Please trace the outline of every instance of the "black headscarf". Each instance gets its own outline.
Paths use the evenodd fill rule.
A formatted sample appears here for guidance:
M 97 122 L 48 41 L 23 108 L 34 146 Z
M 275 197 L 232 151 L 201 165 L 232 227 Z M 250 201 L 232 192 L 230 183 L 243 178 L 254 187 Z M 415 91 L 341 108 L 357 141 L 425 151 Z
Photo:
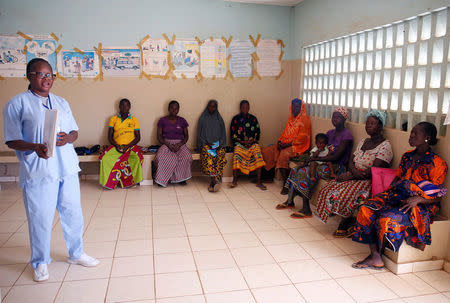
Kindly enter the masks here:
M 218 104 L 216 100 L 209 100 L 208 104 L 199 119 L 197 133 L 197 147 L 200 152 L 204 145 L 208 143 L 211 144 L 219 140 L 219 146 L 224 147 L 226 144 L 226 136 L 225 125 L 223 120 L 218 110 Z M 208 105 L 212 102 L 216 103 L 217 110 L 211 114 L 208 110 Z

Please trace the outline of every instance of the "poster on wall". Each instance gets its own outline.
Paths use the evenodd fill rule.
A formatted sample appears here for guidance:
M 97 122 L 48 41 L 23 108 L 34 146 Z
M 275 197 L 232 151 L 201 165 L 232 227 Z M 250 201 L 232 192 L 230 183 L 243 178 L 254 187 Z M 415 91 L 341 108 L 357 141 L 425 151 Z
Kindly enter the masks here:
M 232 73 L 233 77 L 250 77 L 252 74 L 252 58 L 251 54 L 255 51 L 253 44 L 249 41 L 235 40 L 230 43 L 229 48 L 229 53 L 231 56 L 229 64 L 229 68 L 231 73 Z
M 168 61 L 168 45 L 166 39 L 147 39 L 142 45 L 143 67 L 142 66 L 143 71 L 147 74 L 154 75 L 165 75 L 169 68 Z
M 175 41 L 172 51 L 172 62 L 174 66 L 174 70 L 173 72 L 176 77 L 183 77 L 183 75 L 187 78 L 194 78 L 197 74 L 199 70 L 199 66 L 198 45 L 195 39 L 181 39 Z
M 27 63 L 26 56 L 23 51 L 25 44 L 25 39 L 17 35 L 0 35 L 0 75 L 4 77 L 24 77 L 26 72 L 26 65 Z
M 83 77 L 94 77 L 98 75 L 99 71 L 99 66 L 98 57 L 95 51 L 91 50 L 87 51 L 83 51 L 83 53 L 78 52 L 69 50 L 61 50 L 58 55 L 58 70 L 61 75 L 65 77 L 76 77 L 79 75 Z
M 259 59 L 256 63 L 256 67 L 259 74 L 262 77 L 278 76 L 281 71 L 281 63 L 279 59 L 281 52 L 281 45 L 275 40 L 261 40 L 258 44 L 256 50 L 257 55 Z
M 204 41 L 200 48 L 200 68 L 202 75 L 206 77 L 210 77 L 215 76 L 221 78 L 225 77 L 227 69 L 226 66 L 226 60 L 227 56 L 226 49 L 226 45 L 224 41 L 220 39 L 213 39 L 212 41 L 209 39 Z
M 141 67 L 141 63 L 140 52 L 138 48 L 124 47 L 106 47 L 102 49 L 102 67 L 103 73 L 105 77 L 137 77 L 140 75 Z
M 44 35 L 28 35 L 33 39 L 26 42 L 26 57 L 28 62 L 35 58 L 41 58 L 47 60 L 50 64 L 55 73 L 57 69 L 57 56 L 56 52 L 57 46 L 57 41 L 50 36 Z

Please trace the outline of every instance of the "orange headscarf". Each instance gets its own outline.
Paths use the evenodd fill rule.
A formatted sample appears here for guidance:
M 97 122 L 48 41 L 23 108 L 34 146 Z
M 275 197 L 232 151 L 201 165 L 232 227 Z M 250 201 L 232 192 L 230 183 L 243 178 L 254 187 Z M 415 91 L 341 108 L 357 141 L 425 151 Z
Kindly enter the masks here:
M 307 116 L 305 106 L 303 101 L 298 99 L 294 99 L 290 106 L 289 117 L 285 127 L 279 139 L 283 143 L 292 143 L 292 149 L 295 154 L 298 155 L 302 154 L 309 149 L 310 145 L 311 131 L 311 125 L 310 118 Z M 292 112 L 292 103 L 301 101 L 301 109 L 299 114 L 295 118 Z

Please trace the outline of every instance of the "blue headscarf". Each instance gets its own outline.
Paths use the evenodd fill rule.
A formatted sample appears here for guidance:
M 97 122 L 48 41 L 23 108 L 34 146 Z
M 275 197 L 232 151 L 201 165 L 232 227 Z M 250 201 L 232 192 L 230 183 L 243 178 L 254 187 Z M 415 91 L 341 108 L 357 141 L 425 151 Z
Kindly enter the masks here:
M 376 118 L 381 122 L 383 127 L 385 126 L 386 122 L 386 113 L 383 111 L 378 110 L 374 109 L 370 109 L 367 114 L 366 116 L 366 120 L 370 117 L 372 116 Z

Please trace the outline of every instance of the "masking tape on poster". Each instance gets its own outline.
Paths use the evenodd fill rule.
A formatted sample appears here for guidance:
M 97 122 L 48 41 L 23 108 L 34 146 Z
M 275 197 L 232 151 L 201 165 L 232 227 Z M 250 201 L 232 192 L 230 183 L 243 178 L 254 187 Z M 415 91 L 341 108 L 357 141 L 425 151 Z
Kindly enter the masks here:
M 50 34 L 50 35 L 55 41 L 59 42 L 59 38 L 53 33 Z
M 284 44 L 283 40 L 279 39 L 277 40 L 277 44 L 280 44 L 282 48 L 285 48 L 285 44 Z
M 98 48 L 94 47 L 94 49 L 96 52 L 99 59 L 99 73 L 94 79 L 94 81 L 100 80 L 101 81 L 105 80 L 103 79 L 102 62 L 102 43 L 99 43 L 98 46 Z
M 283 61 L 282 60 L 283 54 L 284 56 L 284 51 L 281 51 L 280 54 L 279 58 L 279 62 Z
M 23 38 L 29 41 L 33 40 L 32 39 L 31 37 L 25 34 L 20 31 L 18 31 L 17 34 Z
M 84 51 L 81 50 L 75 47 L 74 46 L 74 51 L 75 51 L 80 54 L 83 55 L 84 55 Z
M 252 36 L 253 35 L 249 35 L 249 37 L 251 41 L 254 46 L 254 47 L 258 47 L 257 46 L 260 40 L 261 36 L 261 34 L 258 34 L 256 41 Z
M 278 80 L 279 80 L 284 72 L 284 71 L 282 68 L 280 72 L 278 75 L 278 77 L 277 75 L 275 79 Z

